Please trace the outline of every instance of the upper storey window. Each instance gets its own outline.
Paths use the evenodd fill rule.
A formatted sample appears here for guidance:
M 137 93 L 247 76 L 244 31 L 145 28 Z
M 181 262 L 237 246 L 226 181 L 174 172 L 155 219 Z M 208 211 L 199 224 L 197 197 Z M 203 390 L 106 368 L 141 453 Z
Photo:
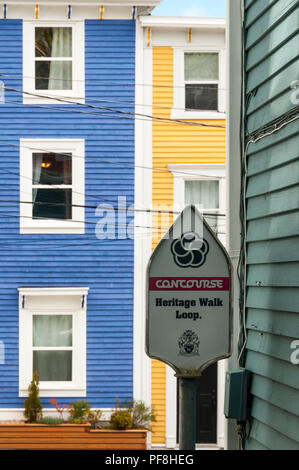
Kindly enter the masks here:
M 73 51 L 72 44 L 72 28 L 68 27 L 37 27 L 35 30 L 35 86 L 36 90 L 72 90 Z
M 225 119 L 225 114 L 226 93 L 225 90 L 225 49 L 210 46 L 200 50 L 197 46 L 189 46 L 185 48 L 174 48 L 174 74 L 173 107 L 171 117 L 177 119 Z
M 84 22 L 51 23 L 41 22 L 43 21 L 30 22 L 24 21 L 23 30 L 23 46 L 24 52 L 23 63 L 24 103 L 58 103 L 65 98 L 66 106 L 68 101 L 80 102 L 84 102 L 85 79 L 84 66 Z
M 219 66 L 219 53 L 185 53 L 184 61 L 185 85 L 185 109 L 188 110 L 214 111 L 218 111 Z

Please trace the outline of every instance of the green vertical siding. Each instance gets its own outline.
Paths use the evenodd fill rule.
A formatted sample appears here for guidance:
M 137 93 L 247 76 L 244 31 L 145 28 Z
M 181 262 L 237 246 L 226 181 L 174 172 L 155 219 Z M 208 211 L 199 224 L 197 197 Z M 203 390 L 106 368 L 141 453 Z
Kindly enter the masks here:
M 247 277 L 246 312 L 247 324 L 246 366 L 253 374 L 251 389 L 252 401 L 251 409 L 252 425 L 246 445 L 247 450 L 278 449 L 299 450 L 299 366 L 291 363 L 291 342 L 299 338 L 299 129 L 298 119 L 272 135 L 264 138 L 257 143 L 249 145 L 247 156 Z M 295 110 L 297 105 L 291 101 L 291 82 L 299 79 L 299 0 L 245 0 L 245 48 L 246 138 L 261 127 L 285 116 L 291 110 Z

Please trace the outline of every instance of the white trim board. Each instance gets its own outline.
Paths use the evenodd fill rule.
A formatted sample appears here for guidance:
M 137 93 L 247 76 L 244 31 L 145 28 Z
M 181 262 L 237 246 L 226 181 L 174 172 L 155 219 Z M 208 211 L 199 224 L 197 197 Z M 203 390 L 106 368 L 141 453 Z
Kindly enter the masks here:
M 134 248 L 134 372 L 134 399 L 143 401 L 151 407 L 151 361 L 145 353 L 145 312 L 146 308 L 145 299 L 145 275 L 147 262 L 151 253 L 151 235 L 150 230 L 145 236 L 144 229 L 135 227 Z M 143 209 L 152 205 L 152 172 L 144 167 L 152 167 L 152 121 L 135 120 L 135 160 L 136 164 L 135 171 L 135 207 Z M 143 31 L 137 19 L 136 24 L 136 104 L 135 109 L 136 113 L 151 113 L 152 97 L 152 88 L 139 85 L 145 82 L 152 85 L 152 49 L 143 49 Z M 151 215 L 144 212 L 135 212 L 135 226 L 151 226 Z
M 38 287 L 23 287 L 19 287 L 18 290 L 20 295 L 35 296 L 53 295 L 57 296 L 61 295 L 62 296 L 68 295 L 73 296 L 83 295 L 87 295 L 90 287 L 42 287 L 44 288 Z
M 184 28 L 188 27 L 195 28 L 220 29 L 224 30 L 226 27 L 226 22 L 225 18 L 205 18 L 185 17 L 147 16 L 140 16 L 140 20 L 142 27 L 153 27 L 162 28 L 160 27 L 169 28 Z
M 23 420 L 24 418 L 24 408 L 0 408 L 0 421 L 19 420 Z M 57 412 L 54 408 L 43 408 L 43 417 L 47 416 L 52 417 L 59 418 L 59 414 Z M 103 413 L 101 420 L 109 420 L 111 415 L 114 410 L 115 409 L 109 408 L 100 408 Z M 92 410 L 96 410 L 98 408 L 92 408 Z M 60 402 L 63 400 L 59 400 Z M 65 417 L 67 414 L 66 412 Z
M 69 1 L 45 1 L 41 0 L 32 2 L 33 1 L 22 0 L 16 1 L 6 0 L 6 18 L 11 19 L 36 20 L 36 5 L 38 5 L 38 18 L 42 20 L 68 20 L 68 6 L 71 5 L 71 20 L 83 20 L 88 19 L 109 20 L 113 19 L 118 20 L 130 20 L 133 16 L 133 8 L 136 7 L 135 18 L 142 14 L 149 14 L 152 9 L 159 4 L 161 0 L 113 1 L 114 0 L 106 1 L 79 1 L 75 0 Z M 101 6 L 103 6 L 103 12 L 101 12 Z

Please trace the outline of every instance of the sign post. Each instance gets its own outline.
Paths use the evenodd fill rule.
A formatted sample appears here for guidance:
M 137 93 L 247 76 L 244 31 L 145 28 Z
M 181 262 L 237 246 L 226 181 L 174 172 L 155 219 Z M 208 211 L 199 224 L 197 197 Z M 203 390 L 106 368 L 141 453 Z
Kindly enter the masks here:
M 173 368 L 179 380 L 180 423 L 179 438 L 181 450 L 195 450 L 196 408 L 196 378 L 200 376 L 203 370 L 214 362 L 227 358 L 231 355 L 232 333 L 232 270 L 228 254 L 206 222 L 194 206 L 187 206 L 155 249 L 148 263 L 147 276 L 146 352 L 149 357 L 164 362 Z

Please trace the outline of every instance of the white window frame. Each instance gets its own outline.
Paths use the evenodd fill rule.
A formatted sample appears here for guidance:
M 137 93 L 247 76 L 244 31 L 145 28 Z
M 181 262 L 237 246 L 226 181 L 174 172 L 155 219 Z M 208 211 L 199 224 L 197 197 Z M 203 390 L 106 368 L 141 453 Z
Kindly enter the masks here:
M 185 206 L 185 181 L 198 181 L 215 180 L 219 181 L 219 209 L 212 212 L 222 214 L 226 214 L 226 164 L 210 164 L 212 165 L 202 164 L 195 165 L 189 164 L 183 165 L 182 163 L 177 165 L 168 165 L 168 169 L 173 173 L 173 184 L 174 210 L 179 212 L 183 210 Z M 221 225 L 223 225 L 223 230 L 221 229 L 218 237 L 224 245 L 226 241 L 226 221 L 225 217 L 221 217 Z
M 84 154 L 85 144 L 84 139 L 20 139 L 20 233 L 25 234 L 85 234 L 85 209 L 84 211 L 85 198 L 84 194 L 85 188 L 85 161 Z M 32 219 L 32 212 L 33 208 L 32 199 L 32 154 L 37 152 L 46 152 L 69 153 L 73 154 L 72 163 L 72 220 L 36 219 Z M 63 186 L 57 186 L 58 189 Z
M 225 72 L 225 49 L 220 47 L 211 47 L 200 48 L 197 46 L 188 46 L 184 48 L 174 48 L 174 94 L 173 107 L 171 115 L 171 119 L 225 119 L 225 108 L 226 100 L 225 85 L 226 81 Z M 219 57 L 219 69 L 218 92 L 218 111 L 201 111 L 185 110 L 185 53 L 218 53 Z M 206 82 L 213 84 L 216 82 Z
M 28 387 L 32 379 L 33 371 L 33 315 L 72 315 L 73 319 L 73 345 L 72 368 L 72 382 L 56 381 L 39 382 L 40 397 L 86 397 L 86 310 L 88 287 L 74 287 L 72 288 L 19 288 L 19 396 L 24 397 L 28 396 Z M 76 303 L 77 307 L 65 307 L 65 297 Z M 30 299 L 38 297 L 38 308 L 30 307 Z M 43 297 L 46 299 L 43 304 Z M 62 298 L 64 301 L 62 305 Z
M 23 21 L 23 90 L 27 93 L 23 93 L 23 103 L 26 104 L 63 104 L 55 98 L 64 99 L 67 101 L 85 103 L 85 50 L 84 46 L 85 42 L 85 28 L 84 21 L 59 21 L 61 22 L 35 20 L 37 21 Z M 72 75 L 73 83 L 72 90 L 35 90 L 35 27 L 71 27 L 73 31 L 72 36 Z M 65 106 L 69 103 L 63 103 Z

